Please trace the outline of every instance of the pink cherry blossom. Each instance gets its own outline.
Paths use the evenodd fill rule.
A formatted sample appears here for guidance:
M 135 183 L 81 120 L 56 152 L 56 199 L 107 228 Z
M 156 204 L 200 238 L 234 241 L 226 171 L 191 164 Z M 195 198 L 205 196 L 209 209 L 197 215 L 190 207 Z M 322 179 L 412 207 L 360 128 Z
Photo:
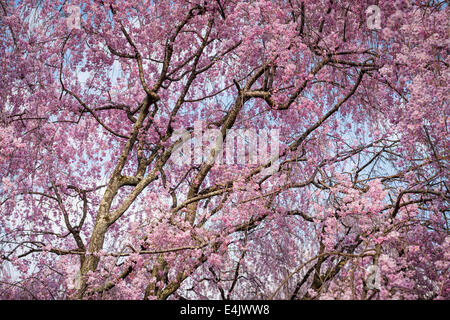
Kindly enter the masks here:
M 379 1 L 381 30 L 367 28 L 367 1 L 178 0 L 174 1 L 111 0 L 107 1 L 62 1 L 2 0 L 0 8 L 0 280 L 0 299 L 441 299 L 450 299 L 449 265 L 450 261 L 448 167 L 449 133 L 448 6 L 441 1 Z M 253 129 L 259 134 L 279 128 L 279 151 L 276 170 L 266 170 L 274 163 L 210 163 L 203 159 L 179 166 L 171 158 L 177 146 L 176 132 L 183 129 L 193 140 L 196 121 L 202 121 L 201 132 L 216 128 L 225 142 L 230 130 Z M 69 24 L 69 6 L 80 7 L 80 27 Z M 379 270 L 379 287 L 370 286 L 368 270 Z

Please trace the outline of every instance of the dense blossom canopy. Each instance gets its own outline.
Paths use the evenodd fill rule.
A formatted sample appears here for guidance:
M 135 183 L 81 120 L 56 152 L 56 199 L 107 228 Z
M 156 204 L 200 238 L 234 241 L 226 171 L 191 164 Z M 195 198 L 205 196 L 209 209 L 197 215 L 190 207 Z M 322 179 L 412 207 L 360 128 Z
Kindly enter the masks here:
M 449 10 L 446 1 L 286 0 L 74 0 L 68 1 L 0 0 L 0 299 L 450 299 L 450 238 L 449 234 L 448 151 Z M 201 123 L 203 132 L 214 128 L 224 140 L 232 129 L 249 129 L 269 133 L 278 130 L 279 158 L 260 162 L 231 163 L 202 160 L 179 164 L 171 158 L 184 140 L 176 134 L 181 130 L 194 137 L 194 123 Z M 213 146 L 204 153 L 218 154 Z M 276 161 L 276 170 L 265 170 Z M 366 10 L 373 4 L 380 10 Z

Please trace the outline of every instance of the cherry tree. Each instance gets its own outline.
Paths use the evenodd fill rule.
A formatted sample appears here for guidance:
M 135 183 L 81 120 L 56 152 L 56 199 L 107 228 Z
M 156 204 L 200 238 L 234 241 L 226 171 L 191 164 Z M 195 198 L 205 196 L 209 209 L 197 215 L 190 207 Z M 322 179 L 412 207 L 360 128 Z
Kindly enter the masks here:
M 448 49 L 449 10 L 446 1 L 242 0 L 186 0 L 168 1 L 122 0 L 22 1 L 0 0 L 0 267 L 0 298 L 11 299 L 450 299 L 450 257 L 448 171 Z M 278 151 L 275 157 L 252 163 L 247 148 L 245 164 L 216 160 L 235 145 L 226 137 L 234 130 L 249 130 L 267 139 L 276 130 L 276 139 L 269 149 Z M 183 149 L 192 161 L 176 162 L 173 158 L 188 142 L 195 144 L 192 154 Z M 229 149 L 208 146 L 204 133 L 213 132 Z

